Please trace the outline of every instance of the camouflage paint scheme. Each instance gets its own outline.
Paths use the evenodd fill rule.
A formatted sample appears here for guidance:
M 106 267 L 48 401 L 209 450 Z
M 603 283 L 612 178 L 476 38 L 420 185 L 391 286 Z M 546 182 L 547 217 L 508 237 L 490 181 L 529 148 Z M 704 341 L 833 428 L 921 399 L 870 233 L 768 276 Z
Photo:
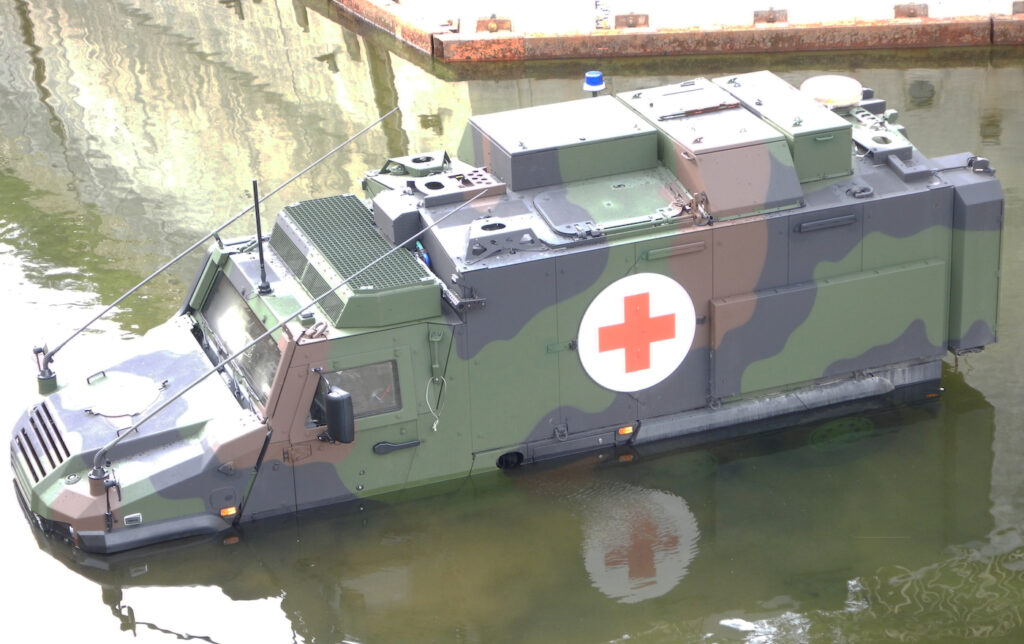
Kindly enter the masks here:
M 31 519 L 91 552 L 113 552 L 174 538 L 220 531 L 235 523 L 407 489 L 474 473 L 586 451 L 694 433 L 893 391 L 937 392 L 944 352 L 974 351 L 995 340 L 1003 204 L 1001 187 L 987 161 L 965 154 L 929 160 L 916 150 L 870 90 L 859 104 L 830 112 L 768 71 L 472 117 L 457 161 L 441 150 L 392 160 L 363 180 L 372 209 L 352 195 L 295 203 L 280 214 L 266 249 L 270 294 L 258 294 L 259 268 L 253 240 L 213 248 L 179 316 L 146 336 L 155 347 L 82 383 L 71 383 L 28 411 L 15 429 L 11 452 L 17 487 Z M 578 341 L 583 314 L 602 291 L 627 275 L 667 275 L 689 293 L 696 314 L 694 340 L 678 368 L 657 384 L 638 391 L 614 391 L 598 385 L 581 364 Z M 169 399 L 223 356 L 217 311 L 228 310 L 254 335 L 276 325 L 396 245 L 404 246 L 274 333 L 276 345 L 194 388 L 109 452 L 106 481 L 88 478 L 96 451 L 153 404 Z M 351 443 L 330 442 L 310 412 L 323 374 L 355 385 L 357 438 Z M 140 393 L 126 409 L 96 410 L 100 387 L 118 388 L 134 376 Z M 385 387 L 372 388 L 366 365 L 395 376 Z M 244 312 L 217 308 L 230 296 Z

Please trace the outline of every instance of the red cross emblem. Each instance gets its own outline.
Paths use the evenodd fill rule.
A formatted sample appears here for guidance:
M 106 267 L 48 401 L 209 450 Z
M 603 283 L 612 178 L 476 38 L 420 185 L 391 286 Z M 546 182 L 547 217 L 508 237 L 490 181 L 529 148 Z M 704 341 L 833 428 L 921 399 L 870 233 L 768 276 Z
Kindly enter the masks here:
M 694 336 L 696 320 L 692 301 L 684 288 L 674 280 L 664 275 L 649 273 L 638 273 L 617 280 L 600 292 L 589 305 L 580 323 L 577 345 L 582 366 L 590 377 L 598 384 L 613 391 L 634 392 L 649 388 L 665 379 L 679 367 L 688 352 Z
M 679 537 L 674 534 L 660 534 L 658 525 L 653 522 L 649 516 L 645 516 L 633 527 L 628 544 L 621 545 L 606 553 L 604 561 L 606 568 L 626 566 L 629 581 L 634 588 L 654 583 L 656 574 L 655 554 L 679 550 Z
M 668 314 L 655 317 L 650 317 L 650 293 L 644 293 L 624 297 L 624 315 L 625 319 L 623 323 L 599 328 L 599 352 L 625 349 L 625 372 L 629 373 L 650 368 L 651 360 L 651 344 L 658 341 L 675 338 L 675 314 Z

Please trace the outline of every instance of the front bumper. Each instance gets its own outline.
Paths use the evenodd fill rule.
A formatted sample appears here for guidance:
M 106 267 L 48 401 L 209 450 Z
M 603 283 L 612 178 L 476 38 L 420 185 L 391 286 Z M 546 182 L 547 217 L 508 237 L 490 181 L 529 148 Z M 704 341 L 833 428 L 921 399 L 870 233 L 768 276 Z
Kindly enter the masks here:
M 231 524 L 216 516 L 208 514 L 200 514 L 134 526 L 130 526 L 111 531 L 81 531 L 76 534 L 75 544 L 83 551 L 100 554 L 110 554 L 167 541 L 199 536 L 211 536 L 231 529 Z
M 15 482 L 14 488 L 20 506 L 28 522 L 45 537 L 64 541 L 86 552 L 98 554 L 110 554 L 143 547 L 161 542 L 199 536 L 211 536 L 231 530 L 233 526 L 222 518 L 207 514 L 194 515 L 135 526 L 127 526 L 111 531 L 85 531 L 77 532 L 67 523 L 47 519 L 31 511 L 23 495 L 19 485 Z

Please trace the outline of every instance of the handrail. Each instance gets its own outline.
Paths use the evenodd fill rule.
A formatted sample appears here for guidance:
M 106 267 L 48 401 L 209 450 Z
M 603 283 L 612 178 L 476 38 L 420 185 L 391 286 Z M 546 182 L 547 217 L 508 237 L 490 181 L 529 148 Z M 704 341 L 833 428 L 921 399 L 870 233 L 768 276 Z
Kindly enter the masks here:
M 301 314 L 356 277 L 397 251 L 403 248 L 446 219 L 489 191 L 485 188 L 452 210 L 423 228 L 403 242 L 395 246 L 302 307 L 234 353 L 217 364 L 211 369 L 144 416 L 129 428 L 103 446 L 96 452 L 92 469 L 89 475 L 90 479 L 103 480 L 108 476 L 104 468 L 107 453 L 123 439 L 137 430 L 143 424 L 155 416 L 214 373 L 218 372 L 227 364 L 278 330 Z
M 54 379 L 55 374 L 50 368 L 54 355 L 72 340 L 113 309 L 123 301 L 160 274 L 255 208 L 257 204 L 261 203 L 275 194 L 380 123 L 399 109 L 395 107 L 348 139 L 331 150 L 254 203 L 243 210 L 197 241 L 126 292 L 51 350 L 37 349 L 36 353 L 44 354 L 38 364 L 40 380 Z

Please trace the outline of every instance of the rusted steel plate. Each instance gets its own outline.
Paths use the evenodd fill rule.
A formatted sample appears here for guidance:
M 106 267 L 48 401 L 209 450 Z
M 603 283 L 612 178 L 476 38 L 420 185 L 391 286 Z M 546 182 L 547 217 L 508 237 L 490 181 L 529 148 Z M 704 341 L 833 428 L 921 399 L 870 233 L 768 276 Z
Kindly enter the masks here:
M 433 41 L 432 29 L 420 25 L 403 14 L 403 8 L 399 5 L 389 2 L 382 2 L 371 0 L 331 0 L 335 5 L 352 14 L 357 18 L 373 25 L 392 35 L 398 39 L 423 52 L 431 54 Z
M 788 23 L 788 10 L 784 9 L 769 9 L 767 10 L 755 10 L 753 13 L 753 24 L 763 24 Z
M 513 31 L 512 20 L 508 18 L 493 16 L 489 18 L 481 18 L 476 21 L 476 32 L 479 33 L 487 32 L 491 33 L 496 32 L 509 32 Z
M 1024 14 L 1016 14 L 1012 16 L 993 16 L 992 44 L 996 45 L 1020 45 L 1024 44 Z
M 925 3 L 909 3 L 905 4 L 898 4 L 894 5 L 894 18 L 913 18 L 928 17 L 929 13 L 929 6 Z
M 435 51 L 435 56 L 446 61 L 515 60 L 517 55 L 527 60 L 539 59 L 582 58 L 597 56 L 645 56 L 699 53 L 747 53 L 771 51 L 806 51 L 840 49 L 906 48 L 989 45 L 992 41 L 992 20 L 987 17 L 958 19 L 921 19 L 912 23 L 893 20 L 806 25 L 791 25 L 725 28 L 720 30 L 659 30 L 652 33 L 633 33 L 615 30 L 585 34 L 537 34 L 504 36 L 505 44 L 498 39 L 457 35 L 445 37 L 443 50 Z M 502 58 L 476 57 L 489 56 L 493 52 Z
M 577 58 L 681 55 L 695 53 L 735 53 L 941 47 L 1024 43 L 1024 25 L 1020 18 L 979 16 L 958 18 L 925 18 L 807 24 L 764 24 L 707 30 L 699 28 L 661 29 L 639 33 L 630 29 L 602 30 L 597 32 L 573 34 L 520 34 L 512 32 L 465 34 L 444 32 L 439 26 L 422 25 L 422 18 L 405 16 L 402 5 L 382 0 L 331 0 L 335 5 L 406 43 L 444 62 L 531 60 Z
M 629 13 L 631 14 L 616 15 L 614 25 L 616 29 L 637 28 L 645 28 L 649 27 L 649 14 L 641 14 Z
M 442 34 L 434 37 L 434 56 L 440 60 L 451 62 L 474 61 L 511 61 L 528 59 L 525 53 L 524 40 L 523 36 L 497 33 L 499 34 Z

